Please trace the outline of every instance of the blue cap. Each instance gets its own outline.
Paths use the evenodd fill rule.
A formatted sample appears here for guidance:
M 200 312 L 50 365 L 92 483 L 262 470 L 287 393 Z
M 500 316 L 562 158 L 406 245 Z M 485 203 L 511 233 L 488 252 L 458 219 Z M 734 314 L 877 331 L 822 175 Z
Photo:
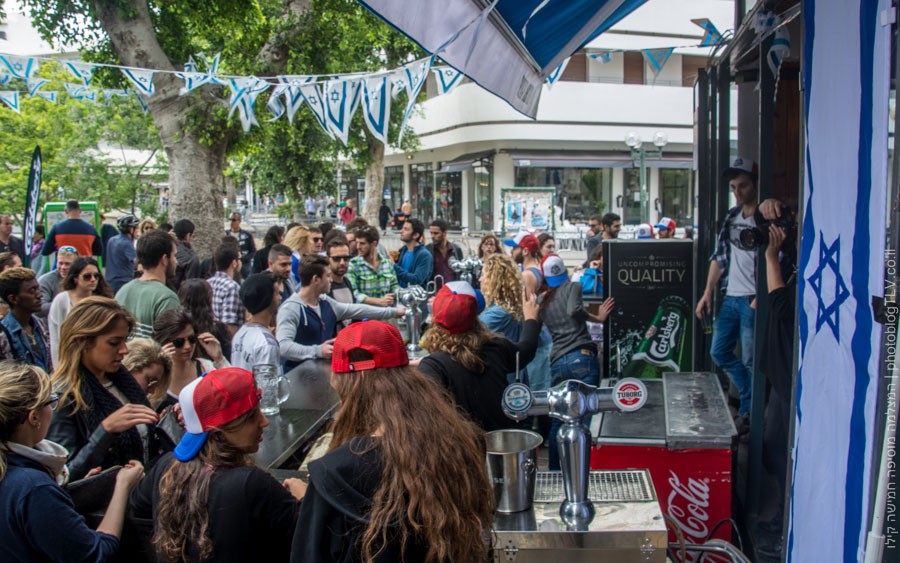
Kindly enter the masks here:
M 207 439 L 208 433 L 206 432 L 194 434 L 185 432 L 179 443 L 173 451 L 175 458 L 182 462 L 187 462 L 194 458 L 198 453 Z
M 486 306 L 486 302 L 483 293 L 478 289 L 473 289 L 476 297 L 478 312 L 479 314 L 484 311 Z

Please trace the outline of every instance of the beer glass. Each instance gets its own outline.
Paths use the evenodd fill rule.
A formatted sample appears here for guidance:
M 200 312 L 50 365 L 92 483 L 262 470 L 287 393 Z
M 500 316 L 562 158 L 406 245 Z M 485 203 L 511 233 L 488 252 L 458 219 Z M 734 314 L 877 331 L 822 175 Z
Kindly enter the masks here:
M 290 394 L 289 383 L 287 379 L 282 375 L 278 366 L 274 364 L 258 364 L 253 366 L 253 373 L 257 386 L 262 392 L 262 396 L 259 403 L 261 412 L 267 416 L 276 415 L 280 413 L 280 405 L 288 399 Z

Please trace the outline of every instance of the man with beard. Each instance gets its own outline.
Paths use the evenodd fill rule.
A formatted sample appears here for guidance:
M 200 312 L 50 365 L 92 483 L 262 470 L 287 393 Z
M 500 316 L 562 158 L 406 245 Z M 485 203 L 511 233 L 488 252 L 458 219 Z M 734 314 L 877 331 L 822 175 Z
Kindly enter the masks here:
M 235 279 L 235 274 L 241 270 L 241 262 L 240 251 L 231 244 L 222 243 L 214 252 L 214 261 L 217 271 L 208 279 L 213 295 L 213 312 L 215 320 L 224 323 L 227 329 L 232 336 L 236 333 L 245 320 L 245 309 L 239 295 L 240 285 Z
M 288 246 L 279 243 L 273 245 L 269 251 L 267 259 L 268 267 L 267 271 L 273 273 L 278 280 L 282 282 L 281 298 L 281 304 L 293 294 L 287 281 L 291 274 L 291 268 L 292 262 L 291 258 L 292 252 Z
M 503 241 L 505 245 L 512 247 L 511 255 L 515 262 L 520 265 L 523 276 L 523 280 L 527 288 L 537 295 L 543 278 L 540 263 L 541 259 L 540 248 L 540 241 L 536 236 L 526 231 L 521 231 L 512 239 L 508 239 Z
M 355 232 L 359 255 L 351 260 L 347 274 L 354 288 L 356 301 L 363 304 L 389 307 L 395 304 L 395 293 L 398 287 L 398 280 L 390 261 L 377 253 L 380 235 L 376 227 L 367 226 L 359 229 Z
M 167 279 L 175 275 L 177 264 L 177 249 L 175 240 L 165 232 L 158 230 L 152 230 L 140 237 L 137 244 L 137 260 L 144 270 L 140 277 L 125 284 L 116 294 L 116 300 L 134 316 L 137 322 L 133 337 L 153 338 L 153 324 L 161 312 L 181 306 L 178 297 L 166 284 Z
M 424 235 L 424 224 L 418 219 L 412 218 L 406 220 L 400 232 L 400 240 L 406 245 L 399 250 L 394 267 L 396 275 L 401 287 L 406 287 L 410 285 L 419 285 L 424 287 L 432 277 L 434 264 L 433 256 L 422 242 Z
M 451 258 L 458 260 L 463 260 L 463 253 L 461 248 L 449 240 L 447 234 L 450 225 L 442 219 L 436 219 L 430 223 L 429 229 L 432 240 L 432 244 L 426 245 L 427 250 L 433 255 L 433 278 L 437 281 L 437 276 L 441 276 L 444 284 L 456 280 L 456 274 L 451 268 L 449 263 Z M 441 286 L 436 287 L 438 290 Z
M 353 294 L 353 287 L 350 281 L 345 276 L 348 270 L 351 258 L 349 247 L 346 240 L 340 237 L 337 237 L 332 239 L 326 247 L 326 251 L 332 276 L 332 280 L 331 287 L 327 294 L 331 298 L 340 303 L 351 304 L 355 302 Z M 342 321 L 343 326 L 349 326 L 353 320 Z

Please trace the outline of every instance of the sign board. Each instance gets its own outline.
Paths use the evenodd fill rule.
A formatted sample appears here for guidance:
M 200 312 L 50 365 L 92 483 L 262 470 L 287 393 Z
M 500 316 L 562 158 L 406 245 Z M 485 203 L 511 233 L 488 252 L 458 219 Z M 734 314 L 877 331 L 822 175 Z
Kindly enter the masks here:
M 556 195 L 556 187 L 513 187 L 501 189 L 502 205 L 502 217 L 501 232 L 509 233 L 524 229 L 536 232 L 552 232 L 555 227 L 554 207 Z

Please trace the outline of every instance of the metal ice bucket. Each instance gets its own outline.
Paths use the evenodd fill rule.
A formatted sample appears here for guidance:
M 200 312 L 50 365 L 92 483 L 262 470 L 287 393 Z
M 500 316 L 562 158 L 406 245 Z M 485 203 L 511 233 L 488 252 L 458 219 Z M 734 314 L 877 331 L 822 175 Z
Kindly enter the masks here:
M 513 513 L 531 509 L 534 497 L 538 449 L 544 439 L 538 434 L 530 431 L 513 429 L 490 431 L 485 436 L 487 449 L 486 460 L 488 473 L 492 483 L 497 511 L 503 513 Z

